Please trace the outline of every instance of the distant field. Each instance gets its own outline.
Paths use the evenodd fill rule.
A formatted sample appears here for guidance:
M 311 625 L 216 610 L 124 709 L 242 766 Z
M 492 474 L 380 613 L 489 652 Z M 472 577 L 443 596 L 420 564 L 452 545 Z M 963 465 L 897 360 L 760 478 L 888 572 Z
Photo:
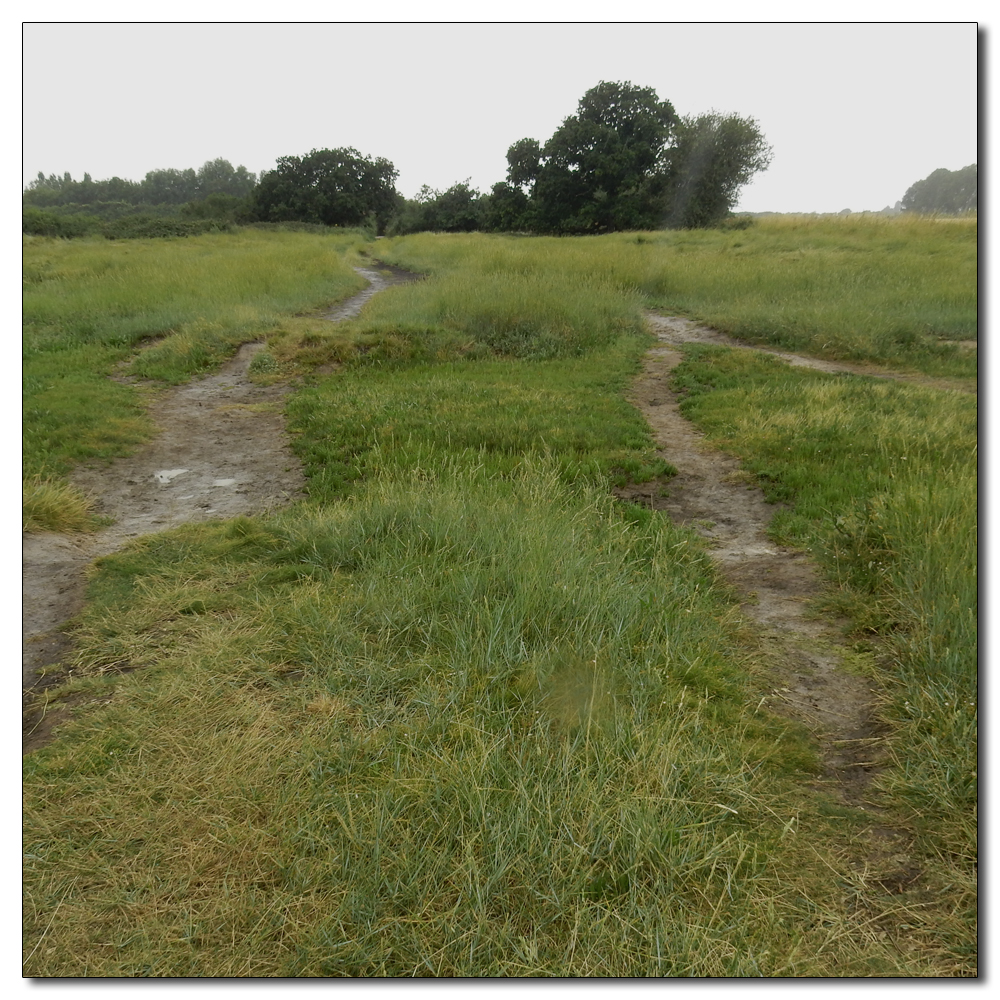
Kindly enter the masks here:
M 363 280 L 344 263 L 343 250 L 362 241 L 358 235 L 322 240 L 310 234 L 245 231 L 238 235 L 208 235 L 176 240 L 60 240 L 26 237 L 23 246 L 24 292 L 25 466 L 29 472 L 60 472 L 75 461 L 111 456 L 141 440 L 146 433 L 143 398 L 134 388 L 106 378 L 117 365 L 129 358 L 126 372 L 171 383 L 215 366 L 239 344 L 271 328 L 279 315 L 312 309 L 365 285 Z
M 639 295 L 646 305 L 695 318 L 737 337 L 834 359 L 866 361 L 931 374 L 974 377 L 977 361 L 954 342 L 977 339 L 977 221 L 971 218 L 944 227 L 932 219 L 905 216 L 893 218 L 812 219 L 800 216 L 764 219 L 744 230 L 669 231 L 571 239 L 480 236 L 416 236 L 379 244 L 388 259 L 422 269 L 445 270 L 456 267 L 483 275 L 490 282 L 511 276 L 521 282 L 549 273 L 584 288 L 613 286 L 622 296 Z M 419 303 L 421 317 L 428 315 L 426 303 Z
M 830 580 L 823 607 L 852 617 L 859 664 L 877 664 L 895 766 L 885 772 L 886 822 L 911 831 L 923 875 L 917 888 L 896 894 L 858 875 L 856 841 L 874 820 L 815 791 L 817 753 L 804 732 L 761 707 L 769 677 L 765 647 L 714 570 L 699 536 L 609 496 L 613 483 L 671 476 L 625 393 L 650 343 L 641 309 L 676 310 L 750 339 L 939 375 L 972 377 L 976 364 L 951 341 L 975 338 L 975 225 L 904 221 L 762 221 L 748 230 L 633 234 L 574 239 L 424 235 L 379 241 L 367 251 L 430 277 L 377 295 L 357 319 L 334 327 L 306 313 L 356 286 L 347 257 L 363 247 L 310 234 L 246 234 L 135 244 L 159 272 L 188 260 L 195 269 L 158 303 L 142 307 L 137 284 L 101 244 L 28 244 L 29 470 L 54 476 L 75 461 L 117 451 L 148 433 L 136 390 L 105 379 L 115 363 L 169 383 L 205 369 L 241 338 L 267 336 L 271 379 L 293 379 L 286 415 L 311 485 L 309 499 L 274 516 L 195 525 L 146 539 L 100 561 L 78 627 L 73 673 L 51 697 L 78 700 L 70 723 L 25 762 L 25 974 L 32 976 L 244 976 L 932 977 L 976 975 L 975 790 L 975 398 L 962 394 L 798 370 L 755 352 L 691 346 L 677 377 L 689 416 L 789 507 L 774 524 L 781 540 L 811 549 Z M 91 392 L 83 448 L 68 430 Z

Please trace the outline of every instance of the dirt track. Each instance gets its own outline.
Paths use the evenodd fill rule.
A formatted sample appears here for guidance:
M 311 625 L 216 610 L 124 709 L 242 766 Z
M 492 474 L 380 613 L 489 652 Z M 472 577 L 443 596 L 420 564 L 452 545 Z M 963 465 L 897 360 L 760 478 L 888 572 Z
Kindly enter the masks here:
M 823 752 L 825 782 L 840 799 L 861 805 L 874 769 L 872 760 L 879 729 L 876 714 L 876 693 L 870 682 L 845 669 L 837 651 L 843 623 L 818 621 L 806 616 L 806 602 L 819 594 L 822 584 L 815 568 L 805 553 L 779 546 L 767 537 L 767 528 L 776 508 L 766 503 L 760 490 L 743 482 L 736 459 L 706 445 L 701 434 L 681 415 L 677 399 L 670 386 L 670 374 L 683 358 L 677 347 L 692 341 L 737 344 L 719 334 L 684 319 L 648 313 L 647 318 L 660 343 L 648 352 L 642 374 L 633 386 L 632 399 L 651 425 L 660 455 L 680 471 L 665 485 L 653 482 L 616 491 L 620 497 L 666 512 L 674 522 L 693 528 L 709 542 L 710 554 L 729 583 L 741 594 L 744 614 L 764 629 L 775 670 L 775 685 L 767 700 L 771 709 L 804 723 L 814 732 Z M 834 370 L 834 366 L 807 358 L 782 356 L 791 362 Z
M 680 470 L 663 497 L 658 482 L 618 491 L 621 497 L 665 511 L 676 522 L 692 526 L 710 542 L 712 553 L 725 577 L 743 594 L 743 609 L 764 631 L 775 668 L 774 688 L 768 699 L 771 708 L 809 726 L 823 751 L 825 788 L 846 803 L 877 809 L 868 799 L 869 781 L 880 765 L 875 690 L 869 682 L 844 668 L 838 623 L 807 619 L 804 604 L 821 589 L 816 571 L 803 553 L 776 546 L 765 534 L 773 511 L 757 489 L 739 481 L 737 460 L 705 446 L 700 434 L 681 415 L 669 381 L 681 344 L 695 341 L 746 347 L 722 334 L 684 319 L 647 313 L 647 320 L 661 342 L 648 353 L 644 371 L 633 388 L 633 401 L 650 422 L 661 454 Z M 74 479 L 116 523 L 93 536 L 25 535 L 24 562 L 25 599 L 23 685 L 32 688 L 44 666 L 59 663 L 70 643 L 59 627 L 79 609 L 83 598 L 85 568 L 94 558 L 115 551 L 133 537 L 196 521 L 257 513 L 302 496 L 303 479 L 298 463 L 287 446 L 280 406 L 286 387 L 259 388 L 247 379 L 247 365 L 260 344 L 247 344 L 216 374 L 165 393 L 152 409 L 160 435 L 137 454 L 107 467 L 81 470 Z M 413 275 L 392 268 L 382 272 L 360 270 L 371 285 L 324 316 L 333 322 L 353 316 L 372 295 L 388 285 L 414 279 Z M 859 367 L 771 351 L 791 364 L 893 377 Z M 53 719 L 41 725 L 33 717 L 25 747 L 29 750 L 44 740 Z
M 23 535 L 22 688 L 35 688 L 45 667 L 60 663 L 71 645 L 61 626 L 82 607 L 86 567 L 96 558 L 115 551 L 137 536 L 171 529 L 185 523 L 260 513 L 303 496 L 304 481 L 299 462 L 289 448 L 282 411 L 287 386 L 263 387 L 252 383 L 246 374 L 251 359 L 264 343 L 244 344 L 233 358 L 215 374 L 163 392 L 150 409 L 159 434 L 135 454 L 107 465 L 78 469 L 72 482 L 95 500 L 98 513 L 114 518 L 114 524 L 92 535 L 28 534 Z M 355 316 L 370 296 L 392 284 L 413 280 L 416 276 L 380 265 L 380 270 L 357 269 L 371 284 L 323 316 L 334 322 Z M 33 747 L 49 727 L 30 720 L 26 729 L 34 734 L 29 743 Z

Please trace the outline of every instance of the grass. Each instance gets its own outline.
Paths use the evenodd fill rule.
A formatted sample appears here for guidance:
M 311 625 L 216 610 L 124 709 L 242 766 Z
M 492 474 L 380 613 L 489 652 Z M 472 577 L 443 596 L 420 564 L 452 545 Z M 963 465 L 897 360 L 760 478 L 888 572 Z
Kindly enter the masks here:
M 626 338 L 612 347 L 583 357 L 559 362 L 486 361 L 408 365 L 404 377 L 390 367 L 355 369 L 299 393 L 289 406 L 290 426 L 298 435 L 296 447 L 305 462 L 312 496 L 324 502 L 349 493 L 353 484 L 380 470 L 403 474 L 416 468 L 432 468 L 460 457 L 489 476 L 510 476 L 532 455 L 551 455 L 567 481 L 646 480 L 673 470 L 651 452 L 648 430 L 638 413 L 623 400 L 623 391 L 646 340 Z
M 654 244 L 660 269 L 650 268 L 638 281 L 654 306 L 702 320 L 720 330 L 748 340 L 833 359 L 863 361 L 936 375 L 975 376 L 977 359 L 954 343 L 977 338 L 977 220 L 945 225 L 923 217 L 830 219 L 782 218 L 761 220 L 748 230 L 714 234 L 675 234 Z
M 676 380 L 689 394 L 683 409 L 721 446 L 739 456 L 772 498 L 792 504 L 771 523 L 777 538 L 811 550 L 838 586 L 827 606 L 850 616 L 860 633 L 870 635 L 893 682 L 884 714 L 892 729 L 893 766 L 880 781 L 917 831 L 926 855 L 941 858 L 973 907 L 976 881 L 978 645 L 977 634 L 977 408 L 975 399 L 964 394 L 858 377 L 834 378 L 783 365 L 766 355 L 704 346 L 690 347 Z
M 619 507 L 602 491 L 567 486 L 552 464 L 527 465 L 512 480 L 490 479 L 456 464 L 433 475 L 375 476 L 352 502 L 272 519 L 199 526 L 156 537 L 104 561 L 81 630 L 80 671 L 106 672 L 125 662 L 146 668 L 116 681 L 109 703 L 82 716 L 54 746 L 29 760 L 27 941 L 39 944 L 28 975 L 358 976 L 609 975 L 729 976 L 883 974 L 935 966 L 904 963 L 887 939 L 847 931 L 841 891 L 802 859 L 826 820 L 807 813 L 794 777 L 814 764 L 798 734 L 753 710 L 753 656 L 741 652 L 736 616 L 690 536 L 646 512 Z M 40 937 L 57 904 L 60 918 Z
M 723 241 L 777 231 L 761 225 L 745 232 L 550 240 L 420 236 L 378 242 L 379 255 L 432 277 L 376 296 L 357 320 L 335 327 L 287 314 L 274 318 L 254 378 L 303 377 L 287 408 L 310 484 L 310 500 L 273 517 L 200 524 L 144 539 L 100 561 L 76 629 L 79 649 L 68 680 L 50 698 L 85 698 L 53 743 L 25 760 L 25 974 L 33 976 L 774 976 L 956 976 L 976 974 L 969 827 L 968 718 L 953 699 L 969 690 L 968 593 L 970 447 L 975 401 L 943 393 L 790 369 L 756 353 L 693 349 L 680 375 L 691 415 L 794 508 L 777 523 L 783 538 L 812 548 L 841 586 L 834 603 L 880 640 L 899 766 L 886 773 L 887 822 L 915 829 L 924 872 L 918 888 L 892 895 L 851 862 L 874 819 L 809 791 L 817 760 L 806 735 L 760 708 L 769 678 L 765 652 L 692 534 L 608 497 L 613 481 L 670 474 L 623 394 L 647 345 L 640 308 L 656 299 L 640 278 L 668 271 L 686 239 L 709 268 Z M 899 238 L 926 249 L 930 234 L 900 227 Z M 897 348 L 917 365 L 932 366 L 914 344 Z M 822 225 L 787 239 L 828 240 Z
M 173 384 L 217 366 L 239 343 L 259 337 L 286 313 L 313 310 L 365 284 L 348 266 L 343 254 L 363 241 L 354 231 L 324 238 L 310 233 L 244 231 L 238 234 L 207 235 L 180 240 L 56 240 L 27 237 L 24 242 L 24 462 L 26 475 L 62 476 L 76 463 L 120 456 L 147 439 L 152 429 L 146 417 L 147 402 L 142 388 L 109 378 L 114 372 Z
M 92 502 L 78 490 L 64 483 L 36 475 L 23 481 L 22 498 L 22 530 L 26 532 L 52 531 L 59 532 L 80 532 L 92 530 L 96 527 L 97 521 Z
M 945 225 L 924 217 L 829 219 L 802 217 L 762 218 L 746 230 L 669 231 L 578 239 L 538 238 L 517 240 L 482 235 L 443 237 L 422 235 L 381 242 L 379 252 L 394 263 L 433 273 L 460 266 L 488 283 L 499 277 L 502 288 L 540 281 L 544 275 L 575 285 L 578 291 L 602 286 L 658 309 L 700 320 L 736 337 L 832 359 L 862 361 L 940 376 L 975 377 L 977 357 L 956 342 L 977 339 L 977 221 L 973 219 Z

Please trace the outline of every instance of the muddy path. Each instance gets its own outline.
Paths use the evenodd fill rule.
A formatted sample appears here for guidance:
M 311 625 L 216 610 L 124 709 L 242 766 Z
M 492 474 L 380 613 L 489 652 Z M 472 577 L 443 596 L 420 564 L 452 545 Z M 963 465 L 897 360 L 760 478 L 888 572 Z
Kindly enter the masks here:
M 149 410 L 158 432 L 153 440 L 134 454 L 106 465 L 77 469 L 71 481 L 93 499 L 98 513 L 114 520 L 111 525 L 91 535 L 31 534 L 23 535 L 22 686 L 25 696 L 24 750 L 30 750 L 44 742 L 57 717 L 39 715 L 36 695 L 59 679 L 59 666 L 73 646 L 62 626 L 83 607 L 87 566 L 95 559 L 115 551 L 133 539 L 188 523 L 264 513 L 305 496 L 301 465 L 290 449 L 283 416 L 283 401 L 289 385 L 258 386 L 250 380 L 247 369 L 254 354 L 265 345 L 261 342 L 246 344 L 213 375 L 161 392 Z M 335 323 L 357 315 L 368 298 L 391 285 L 416 280 L 419 276 L 375 262 L 372 267 L 355 269 L 370 282 L 368 287 L 322 315 Z
M 676 523 L 689 527 L 703 537 L 723 578 L 737 590 L 745 616 L 757 625 L 773 673 L 762 703 L 775 713 L 805 725 L 813 735 L 821 755 L 822 772 L 815 786 L 841 803 L 871 812 L 876 818 L 869 834 L 868 853 L 861 865 L 867 870 L 877 869 L 883 884 L 901 892 L 920 876 L 911 863 L 900 864 L 907 836 L 878 822 L 881 809 L 871 780 L 885 764 L 883 750 L 885 730 L 878 717 L 879 694 L 873 682 L 849 667 L 853 658 L 843 642 L 846 622 L 820 619 L 809 614 L 809 601 L 823 591 L 822 579 L 806 553 L 775 544 L 766 533 L 776 507 L 765 502 L 762 491 L 747 482 L 738 460 L 709 446 L 700 432 L 680 414 L 678 398 L 671 386 L 671 373 L 683 358 L 679 346 L 692 342 L 724 343 L 736 347 L 748 347 L 688 320 L 649 313 L 646 317 L 659 342 L 646 355 L 643 371 L 634 384 L 631 399 L 649 422 L 660 455 L 680 471 L 665 484 L 657 482 L 616 490 L 617 496 L 664 512 Z M 790 362 L 832 372 L 843 368 L 811 358 L 778 354 Z
M 832 374 L 845 373 L 885 379 L 975 394 L 978 388 L 974 380 L 890 371 L 873 365 L 858 362 L 832 361 L 782 351 L 768 346 L 753 344 L 733 338 L 725 334 L 682 317 L 670 317 L 647 311 L 645 316 L 654 333 L 663 341 L 678 345 L 697 342 L 729 347 L 755 350 L 770 354 L 795 367 L 805 367 Z M 959 348 L 966 351 L 977 351 L 978 341 L 960 341 Z

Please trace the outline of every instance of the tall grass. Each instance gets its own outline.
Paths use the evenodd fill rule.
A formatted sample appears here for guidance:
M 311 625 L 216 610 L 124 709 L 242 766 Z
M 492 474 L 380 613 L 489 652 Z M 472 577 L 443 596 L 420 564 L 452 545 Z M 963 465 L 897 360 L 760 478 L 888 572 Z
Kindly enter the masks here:
M 296 449 L 304 459 L 312 497 L 323 502 L 347 494 L 357 482 L 380 470 L 406 473 L 415 468 L 434 468 L 460 457 L 489 476 L 508 477 L 530 456 L 551 455 L 568 481 L 644 481 L 673 470 L 654 453 L 645 421 L 622 397 L 646 339 L 623 338 L 613 346 L 580 358 L 549 362 L 489 361 L 409 365 L 402 376 L 396 367 L 359 368 L 299 393 L 288 405 Z
M 198 322 L 215 322 L 234 334 L 249 327 L 258 333 L 279 314 L 316 308 L 366 283 L 345 264 L 341 251 L 364 242 L 359 234 L 325 238 L 303 233 L 244 230 L 234 234 L 210 234 L 182 240 L 68 241 L 26 238 L 24 242 L 24 299 L 25 347 L 29 356 L 44 350 L 66 350 L 82 345 L 132 346 L 142 340 Z
M 638 294 L 649 306 L 693 317 L 741 338 L 836 359 L 858 360 L 940 375 L 974 376 L 977 359 L 954 342 L 977 339 L 977 221 L 972 219 L 944 226 L 932 219 L 907 216 L 823 219 L 788 217 L 762 218 L 746 230 L 671 231 L 598 237 L 524 239 L 484 236 L 414 236 L 383 242 L 379 251 L 396 263 L 437 274 L 457 268 L 481 281 L 496 274 L 540 282 L 544 274 L 573 285 L 585 297 L 594 286 L 613 287 L 632 302 Z
M 933 374 L 975 375 L 975 357 L 960 351 L 953 341 L 977 339 L 977 221 L 944 226 L 925 218 L 822 220 L 792 218 L 764 219 L 748 230 L 716 235 L 712 240 L 688 233 L 656 244 L 662 262 L 659 272 L 648 270 L 640 284 L 656 306 L 690 315 L 738 337 L 827 357 L 901 366 Z
M 878 930 L 860 934 L 823 869 L 793 831 L 816 837 L 823 819 L 806 819 L 792 776 L 812 759 L 796 736 L 755 711 L 752 656 L 737 654 L 737 621 L 690 536 L 646 512 L 617 508 L 604 493 L 567 486 L 551 464 L 525 465 L 513 480 L 489 479 L 455 466 L 372 479 L 350 504 L 258 522 L 193 526 L 106 559 L 81 630 L 80 670 L 111 670 L 122 656 L 151 666 L 117 682 L 112 700 L 65 730 L 61 742 L 28 762 L 27 904 L 28 974 L 104 976 L 723 976 L 930 973 L 935 964 L 902 957 Z
M 149 436 L 145 400 L 139 388 L 107 378 L 132 354 L 131 374 L 173 383 L 215 366 L 241 342 L 262 335 L 283 314 L 313 309 L 365 285 L 344 260 L 344 252 L 362 242 L 358 233 L 327 237 L 312 234 L 246 231 L 236 234 L 205 235 L 182 240 L 68 241 L 28 238 L 24 242 L 24 464 L 28 474 L 64 474 L 74 462 L 118 456 Z
M 22 530 L 26 532 L 51 531 L 62 532 L 78 532 L 92 530 L 97 524 L 92 502 L 78 490 L 66 484 L 36 475 L 24 480 L 22 488 Z
M 904 809 L 928 854 L 946 858 L 964 892 L 974 893 L 977 826 L 977 415 L 975 399 L 962 394 L 860 378 L 834 378 L 783 366 L 770 357 L 707 347 L 694 347 L 677 378 L 690 395 L 684 409 L 721 445 L 740 456 L 772 495 L 793 505 L 774 520 L 777 535 L 811 549 L 840 587 L 833 606 L 849 614 L 859 630 L 878 637 L 876 646 L 893 681 L 885 716 L 892 723 L 895 764 L 880 781 Z

